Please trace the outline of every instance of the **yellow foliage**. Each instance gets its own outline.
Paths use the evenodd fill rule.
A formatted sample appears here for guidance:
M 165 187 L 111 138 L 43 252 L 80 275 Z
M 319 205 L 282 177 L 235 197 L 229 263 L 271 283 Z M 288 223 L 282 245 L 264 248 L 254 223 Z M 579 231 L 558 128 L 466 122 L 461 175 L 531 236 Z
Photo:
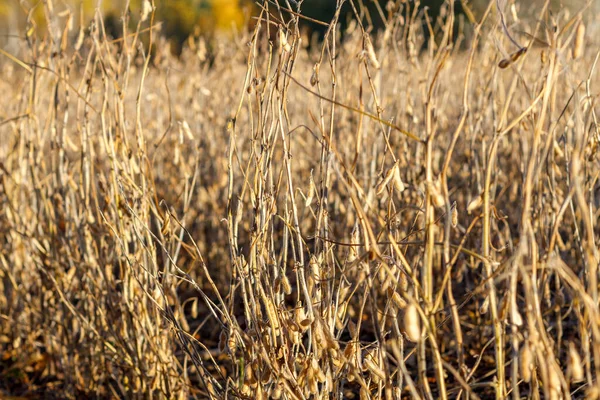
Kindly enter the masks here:
M 212 0 L 212 13 L 215 18 L 216 29 L 223 30 L 228 30 L 234 27 L 239 27 L 244 21 L 243 11 L 240 6 L 239 2 L 228 0 Z
M 0 2 L 0 17 L 5 17 L 9 15 L 10 7 L 6 2 Z
M 176 41 L 181 41 L 194 32 L 194 28 L 199 27 L 201 34 L 212 34 L 216 32 L 229 32 L 234 28 L 240 28 L 244 22 L 244 9 L 243 4 L 251 4 L 251 0 L 155 0 L 157 21 L 164 21 L 163 33 Z M 44 36 L 46 29 L 46 15 L 44 11 L 45 3 L 40 1 L 20 4 L 15 1 L 0 0 L 0 26 L 6 26 L 10 29 L 24 29 L 27 15 L 31 11 L 36 27 L 36 31 L 39 36 Z M 54 16 L 68 9 L 72 14 L 75 27 L 77 30 L 80 18 L 82 12 L 85 25 L 94 17 L 98 4 L 98 0 L 64 0 L 51 2 Z M 111 15 L 117 19 L 123 12 L 124 2 L 105 0 L 101 4 L 101 11 L 106 18 Z M 130 6 L 132 22 L 136 22 L 140 14 L 142 0 L 130 0 Z M 32 10 L 27 9 L 25 4 L 31 4 Z M 61 19 L 60 24 L 67 23 Z

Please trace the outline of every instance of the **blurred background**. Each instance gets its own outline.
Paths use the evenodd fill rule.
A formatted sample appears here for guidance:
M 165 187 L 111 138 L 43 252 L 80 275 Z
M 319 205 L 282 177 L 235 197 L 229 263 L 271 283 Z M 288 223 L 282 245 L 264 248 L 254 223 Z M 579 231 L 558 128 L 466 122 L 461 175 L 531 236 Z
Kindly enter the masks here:
M 162 22 L 162 32 L 174 45 L 174 51 L 178 51 L 186 38 L 193 34 L 197 36 L 234 35 L 242 29 L 252 26 L 252 15 L 256 15 L 260 5 L 267 0 L 156 0 L 157 13 L 156 18 Z M 45 2 L 37 0 L 0 0 L 0 45 L 5 46 L 12 42 L 13 47 L 18 40 L 18 32 L 32 34 L 34 30 L 38 37 L 43 37 L 46 25 L 44 7 L 44 2 L 60 15 L 71 17 L 76 28 L 82 23 L 86 26 L 97 10 L 101 10 L 104 17 L 107 33 L 114 37 L 122 34 L 123 9 L 127 2 L 108 0 L 56 0 Z M 407 0 L 377 0 L 354 0 L 366 20 L 372 21 L 375 27 L 381 25 L 381 14 L 385 15 L 388 4 L 403 2 Z M 302 4 L 302 13 L 313 18 L 323 21 L 330 21 L 335 11 L 336 0 L 305 0 Z M 462 13 L 464 4 L 477 16 L 488 5 L 488 0 L 455 0 L 457 13 Z M 440 6 L 445 0 L 423 0 L 419 2 L 408 0 L 410 3 L 418 3 L 421 10 L 426 10 L 434 21 Z M 501 4 L 509 5 L 516 2 L 521 7 L 519 11 L 525 13 L 543 4 L 543 0 L 500 0 Z M 129 4 L 131 28 L 135 27 L 141 12 L 143 0 L 130 0 Z M 563 5 L 575 10 L 586 2 L 583 0 L 551 0 L 552 8 L 557 11 Z M 340 19 L 344 23 L 353 12 L 347 0 Z M 307 28 L 316 33 L 324 29 L 318 25 L 307 23 Z M 600 0 L 594 0 L 593 12 L 598 11 Z M 276 1 L 283 5 L 287 4 L 286 0 L 271 0 L 271 4 Z M 290 0 L 290 4 L 295 8 L 295 0 Z

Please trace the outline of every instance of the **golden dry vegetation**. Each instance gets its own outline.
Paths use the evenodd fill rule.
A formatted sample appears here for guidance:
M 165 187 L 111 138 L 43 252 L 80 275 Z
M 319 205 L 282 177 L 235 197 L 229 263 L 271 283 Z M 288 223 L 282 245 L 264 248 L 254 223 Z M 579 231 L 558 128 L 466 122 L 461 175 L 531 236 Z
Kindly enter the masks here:
M 448 1 L 435 21 L 406 1 L 381 2 L 378 12 L 387 22 L 381 31 L 371 30 L 362 0 L 353 0 L 355 18 L 342 33 L 335 17 L 321 43 L 305 36 L 298 26 L 302 18 L 266 1 L 251 32 L 239 32 L 235 39 L 189 39 L 179 59 L 171 56 L 150 8 L 144 6 L 139 24 L 121 41 L 105 37 L 100 13 L 90 24 L 69 23 L 69 14 L 45 11 L 47 30 L 24 29 L 15 46 L 0 52 L 0 395 L 33 398 L 451 399 L 504 398 L 600 398 L 600 315 L 598 292 L 600 196 L 598 23 L 589 7 L 571 11 L 540 7 L 535 18 L 525 18 L 518 4 L 492 1 L 482 14 L 454 17 L 452 1 Z

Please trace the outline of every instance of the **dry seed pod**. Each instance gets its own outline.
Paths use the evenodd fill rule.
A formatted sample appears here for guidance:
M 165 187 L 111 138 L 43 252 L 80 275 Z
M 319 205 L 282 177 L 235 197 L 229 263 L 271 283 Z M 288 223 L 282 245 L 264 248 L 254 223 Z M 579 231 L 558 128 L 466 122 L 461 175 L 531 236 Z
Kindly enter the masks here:
M 458 215 L 456 203 L 455 201 L 451 211 L 451 223 L 452 227 L 456 228 L 458 224 Z
M 294 318 L 296 323 L 300 325 L 301 321 L 305 320 L 306 316 L 305 311 L 301 302 L 297 302 L 296 305 L 294 312 Z
M 81 26 L 74 47 L 75 51 L 79 51 L 83 43 L 85 36 L 83 26 Z
M 404 328 L 406 336 L 410 341 L 415 342 L 419 342 L 421 335 L 421 323 L 419 314 L 416 305 L 411 303 L 407 307 L 405 310 L 404 321 Z
M 320 346 L 316 347 L 322 347 L 322 346 L 325 341 L 323 332 L 321 324 L 320 324 L 317 319 L 313 325 L 313 334 L 315 342 Z
M 369 61 L 373 66 L 374 68 L 379 69 L 380 69 L 381 65 L 377 59 L 373 45 L 369 37 L 370 36 L 365 35 L 364 43 L 365 45 L 367 56 Z
M 273 284 L 273 292 L 276 293 L 280 293 L 281 289 L 281 277 L 276 277 Z
M 552 364 L 550 364 L 548 370 L 548 374 L 549 384 L 551 392 L 551 394 L 555 396 L 561 393 L 561 381 L 560 377 L 559 372 L 556 367 Z
M 307 319 L 301 320 L 299 326 L 305 330 L 309 328 L 312 323 L 312 322 L 309 318 L 305 318 Z
M 189 140 L 193 141 L 194 139 L 194 137 L 191 131 L 189 124 L 185 120 L 181 122 L 181 130 L 186 136 Z
M 235 335 L 232 333 L 230 333 L 227 343 L 227 345 L 231 354 L 233 354 L 236 352 L 237 348 L 237 341 Z
M 323 372 L 321 368 L 320 367 L 317 371 L 316 377 L 318 382 L 323 383 L 325 383 L 327 380 L 327 375 Z
M 263 400 L 264 398 L 264 393 L 261 385 L 258 385 L 255 392 L 254 397 L 257 400 Z
M 310 260 L 310 266 L 312 275 L 316 280 L 320 280 L 321 278 L 321 273 L 322 271 L 321 266 L 316 257 L 313 255 Z
M 358 257 L 358 251 L 356 246 L 350 246 L 348 251 L 347 262 L 350 263 L 354 262 Z M 356 227 L 353 230 L 351 235 L 351 239 L 350 239 L 352 244 L 356 244 L 360 242 L 360 238 L 359 234 L 360 234 L 358 226 L 354 226 Z M 345 287 L 344 290 L 344 294 L 343 299 L 349 288 L 350 287 Z
M 272 377 L 270 368 L 264 368 L 261 378 L 261 382 L 263 385 L 267 385 L 271 381 L 271 377 Z
M 357 328 L 355 323 L 351 320 L 349 320 L 348 323 L 348 329 L 351 337 L 354 338 L 357 336 L 357 332 L 356 330 Z
M 348 303 L 344 301 L 345 302 L 340 303 L 337 308 L 337 315 L 336 315 L 339 320 L 342 321 L 344 320 L 346 314 L 347 308 Z
M 383 369 L 377 365 L 374 355 L 370 353 L 364 358 L 363 365 L 364 363 L 363 370 L 365 370 L 365 369 L 369 371 L 380 380 L 383 381 L 385 380 L 385 373 Z
M 489 297 L 486 297 L 481 305 L 479 309 L 479 313 L 482 314 L 487 314 L 487 313 L 489 309 Z
M 235 221 L 235 225 L 239 225 L 240 221 L 241 222 L 243 215 L 243 202 L 240 200 L 239 199 L 237 205 L 236 210 Z
M 586 28 L 583 22 L 581 22 L 578 26 L 577 28 L 575 40 L 573 48 L 573 58 L 576 59 L 580 58 L 583 54 L 584 49 L 585 33 Z
M 227 338 L 228 338 L 226 332 L 223 330 L 222 330 L 219 336 L 218 348 L 220 352 L 224 352 L 226 348 Z
M 359 391 L 360 400 L 368 400 L 372 399 L 372 397 L 368 389 L 362 386 L 361 385 L 360 393 Z
M 279 37 L 281 48 L 286 52 L 290 52 L 291 50 L 291 46 L 288 42 L 286 33 L 284 31 L 282 28 L 280 28 L 279 33 Z
M 306 198 L 305 204 L 305 208 L 310 206 L 314 197 L 315 193 L 315 186 L 313 178 L 311 173 L 309 185 L 309 190 L 308 194 Z
M 374 363 L 373 361 L 369 360 L 365 360 L 365 364 L 367 368 L 371 373 L 375 383 L 378 383 L 382 381 L 385 381 L 385 372 Z
M 252 389 L 251 389 L 250 385 L 245 382 L 242 384 L 241 393 L 243 394 L 247 396 L 248 396 L 252 393 Z
M 308 381 L 309 393 L 314 395 L 318 393 L 318 383 L 316 377 L 313 375 L 308 377 Z
M 295 345 L 297 345 L 301 343 L 302 336 L 300 332 L 294 332 L 290 330 L 289 333 L 290 331 L 289 337 L 290 335 L 290 341 Z
M 553 149 L 555 156 L 560 158 L 564 158 L 564 153 L 558 142 L 555 139 L 553 142 Z
M 514 52 L 507 58 L 500 61 L 498 65 L 501 69 L 504 69 L 508 67 L 518 60 L 522 55 L 526 53 L 527 49 L 526 47 L 523 47 L 518 50 Z
M 274 304 L 269 298 L 264 298 L 264 305 L 270 322 L 275 330 L 275 335 L 278 336 L 279 334 L 279 330 L 280 326 L 278 317 L 275 305 Z
M 307 282 L 307 287 L 308 293 L 312 296 L 316 295 L 315 294 L 314 292 L 315 288 L 315 279 L 313 275 L 312 274 L 308 276 L 306 280 Z
M 510 7 L 510 11 L 513 19 L 514 19 L 515 22 L 519 22 L 519 20 L 517 12 L 515 3 L 512 3 Z
M 59 16 L 62 18 L 66 17 L 67 18 L 66 27 L 67 31 L 70 32 L 73 30 L 73 15 L 70 10 L 67 9 L 57 14 Z
M 598 385 L 595 385 L 591 386 L 587 389 L 585 394 L 585 398 L 589 400 L 596 400 L 600 399 L 600 389 Z
M 394 181 L 394 186 L 398 192 L 398 193 L 402 193 L 405 189 L 405 186 L 401 178 L 400 174 L 400 170 L 397 165 L 396 165 L 394 169 L 394 173 L 393 177 Z
M 409 281 L 407 276 L 406 273 L 401 273 L 399 279 L 399 288 L 403 293 L 407 292 L 409 285 Z
M 353 342 L 348 342 L 343 352 L 343 357 L 347 360 L 351 360 L 353 356 L 355 353 L 355 343 Z M 352 332 L 351 335 L 352 337 Z
M 393 292 L 391 296 L 393 302 L 399 310 L 400 309 L 405 309 L 407 306 L 407 302 L 402 298 L 398 292 L 394 291 Z
M 323 372 L 317 360 L 313 357 L 312 359 L 311 357 L 311 369 L 318 382 L 322 382 L 321 383 L 325 382 L 326 378 L 326 376 Z
M 529 343 L 526 342 L 523 346 L 521 350 L 519 359 L 520 363 L 520 368 L 521 378 L 526 382 L 530 382 L 531 378 L 531 374 L 533 369 L 533 355 Z
M 387 291 L 391 283 L 391 279 L 387 279 L 388 276 L 387 271 L 382 268 L 381 267 L 378 273 L 379 275 L 379 279 L 381 283 L 380 290 L 383 291 Z
M 335 319 L 334 324 L 336 329 L 340 331 L 344 329 L 345 327 L 345 325 L 343 317 L 340 317 L 341 314 L 342 316 L 344 315 L 339 313 L 341 312 L 338 312 Z
M 282 275 L 281 283 L 282 285 L 283 291 L 286 295 L 290 295 L 292 291 L 292 288 L 290 283 L 289 280 L 286 275 Z
M 405 111 L 408 116 L 410 117 L 414 117 L 414 110 L 410 100 L 409 101 L 408 103 L 407 103 Z
M 512 320 L 514 325 L 519 326 L 519 327 L 523 325 L 523 319 L 521 315 L 517 309 L 516 306 L 514 306 L 512 312 Z
M 310 79 L 310 83 L 313 87 L 318 83 L 319 79 L 318 80 L 319 72 L 319 63 L 315 64 L 313 68 L 313 72 Z
M 146 21 L 151 12 L 152 12 L 153 8 L 149 0 L 144 0 L 142 4 L 141 15 L 141 22 L 142 22 Z
M 382 181 L 378 184 L 376 188 L 376 192 L 379 196 L 384 190 L 386 186 L 391 180 L 394 176 L 396 167 L 398 167 L 395 165 L 392 167 L 387 171 L 385 176 Z
M 428 183 L 427 187 L 428 187 L 431 197 L 433 204 L 436 208 L 440 208 L 444 207 L 445 203 L 445 201 L 444 197 L 441 192 L 441 183 L 439 179 L 434 183 Z
M 255 376 L 254 377 L 254 372 L 252 368 L 252 364 L 248 363 L 245 367 L 245 372 L 244 374 L 245 378 L 245 382 L 249 384 L 249 385 L 253 385 L 257 382 Z
M 471 201 L 468 205 L 467 210 L 469 214 L 480 207 L 483 203 L 483 194 L 480 194 L 480 195 L 473 199 Z
M 196 298 L 194 298 L 191 303 L 191 309 L 190 314 L 193 319 L 197 319 L 198 317 L 198 299 Z
M 340 353 L 333 350 L 330 352 L 331 356 L 331 361 L 333 365 L 337 369 L 336 373 L 338 373 L 344 366 L 345 361 L 344 360 Z
M 335 340 L 335 339 L 331 337 L 331 334 L 328 329 L 324 326 L 322 326 L 323 322 L 317 324 L 319 327 L 320 342 L 318 342 L 321 346 L 321 350 L 327 350 L 332 349 L 339 348 L 339 346 Z
M 576 382 L 582 381 L 584 378 L 584 371 L 581 358 L 574 344 L 570 342 L 569 347 L 569 361 L 568 368 L 570 373 L 571 381 Z
M 279 382 L 276 383 L 275 388 L 271 393 L 271 398 L 275 400 L 279 400 L 282 396 L 283 392 L 283 385 Z

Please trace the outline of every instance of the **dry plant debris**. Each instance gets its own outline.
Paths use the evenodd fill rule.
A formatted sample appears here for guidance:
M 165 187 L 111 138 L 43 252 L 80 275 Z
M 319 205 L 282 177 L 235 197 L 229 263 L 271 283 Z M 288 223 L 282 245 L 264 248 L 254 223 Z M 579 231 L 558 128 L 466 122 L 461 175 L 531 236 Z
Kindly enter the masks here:
M 171 57 L 149 1 L 137 27 L 117 41 L 106 36 L 100 13 L 87 25 L 49 1 L 44 3 L 48 29 L 41 34 L 32 26 L 0 54 L 0 243 L 0 394 L 33 398 L 159 398 L 356 399 L 600 398 L 600 314 L 598 298 L 600 199 L 598 23 L 585 7 L 579 11 L 551 10 L 547 1 L 534 18 L 520 17 L 519 4 L 492 1 L 482 15 L 455 16 L 453 0 L 445 3 L 436 21 L 411 1 L 389 1 L 377 9 L 385 27 L 374 31 L 362 0 L 336 1 L 352 5 L 355 19 L 341 32 L 337 12 L 321 42 L 301 30 L 301 1 L 283 6 L 264 1 L 250 32 L 209 43 L 192 37 L 179 58 Z

